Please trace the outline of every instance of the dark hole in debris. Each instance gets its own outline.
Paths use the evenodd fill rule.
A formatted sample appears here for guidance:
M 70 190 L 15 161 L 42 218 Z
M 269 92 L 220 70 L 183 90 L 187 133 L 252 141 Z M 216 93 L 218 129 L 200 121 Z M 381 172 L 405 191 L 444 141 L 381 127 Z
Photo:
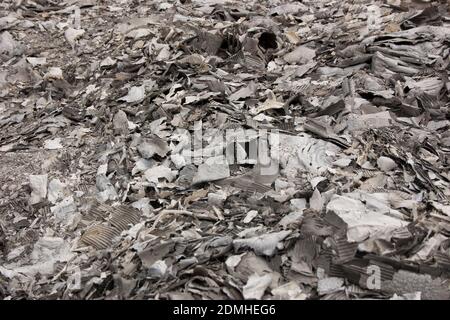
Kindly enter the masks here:
M 161 208 L 162 206 L 162 204 L 157 200 L 151 200 L 150 202 L 151 206 L 155 208 L 156 209 Z
M 277 44 L 276 40 L 276 36 L 274 33 L 270 32 L 263 32 L 260 36 L 259 40 L 259 44 L 262 48 L 267 49 L 276 49 L 278 45 Z

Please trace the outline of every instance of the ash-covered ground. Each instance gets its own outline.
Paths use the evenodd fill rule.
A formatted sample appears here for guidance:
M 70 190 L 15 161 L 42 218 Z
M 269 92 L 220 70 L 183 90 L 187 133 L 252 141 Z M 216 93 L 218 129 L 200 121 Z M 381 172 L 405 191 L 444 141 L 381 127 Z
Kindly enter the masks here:
M 449 121 L 450 10 L 448 1 L 390 0 L 381 1 L 189 0 L 53 0 L 7 0 L 0 3 L 0 299 L 299 299 L 449 299 L 450 256 Z

